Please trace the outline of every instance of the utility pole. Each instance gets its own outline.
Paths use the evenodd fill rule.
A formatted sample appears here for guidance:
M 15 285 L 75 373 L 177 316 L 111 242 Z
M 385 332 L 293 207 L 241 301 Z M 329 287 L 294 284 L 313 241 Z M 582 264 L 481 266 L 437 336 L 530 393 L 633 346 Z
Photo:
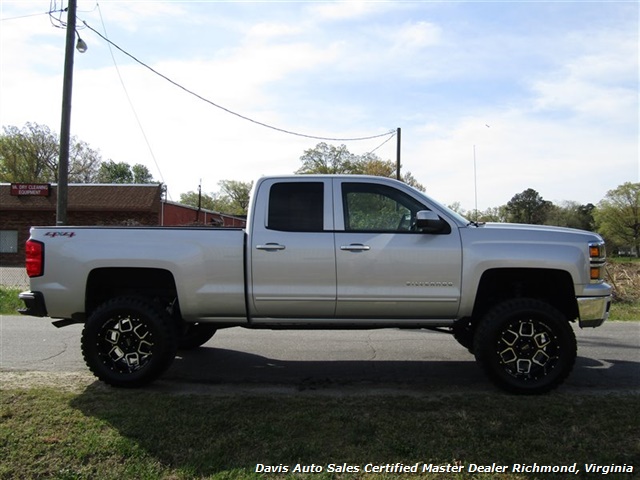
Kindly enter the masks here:
M 67 221 L 68 187 L 69 154 L 70 150 L 70 131 L 72 88 L 74 55 L 76 24 L 76 12 L 77 0 L 69 0 L 68 7 L 64 72 L 63 77 L 62 118 L 61 118 L 60 141 L 57 196 L 56 225 L 65 225 Z
M 196 223 L 200 222 L 199 221 L 201 209 L 202 194 L 201 193 L 201 185 L 202 181 L 200 178 L 200 182 L 198 188 L 198 204 L 196 214 Z
M 401 128 L 397 128 L 397 151 L 396 172 L 396 176 L 397 180 L 401 180 Z

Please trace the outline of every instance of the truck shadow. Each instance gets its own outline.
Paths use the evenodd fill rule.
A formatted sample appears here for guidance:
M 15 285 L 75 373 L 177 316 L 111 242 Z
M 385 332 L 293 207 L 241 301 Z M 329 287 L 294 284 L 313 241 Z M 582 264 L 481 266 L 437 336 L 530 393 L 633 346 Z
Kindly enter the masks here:
M 441 421 L 441 415 L 448 415 L 451 395 L 471 406 L 472 402 L 463 392 L 499 392 L 487 382 L 470 356 L 470 361 L 284 361 L 238 351 L 207 347 L 181 354 L 166 374 L 148 387 L 137 389 L 116 389 L 96 381 L 70 402 L 72 407 L 108 425 L 162 465 L 187 472 L 198 478 L 241 469 L 254 472 L 257 464 L 332 463 L 357 458 L 361 461 L 393 462 L 424 450 L 420 445 L 432 436 L 431 427 L 417 434 L 414 414 L 428 415 L 433 425 Z M 395 439 L 390 457 L 369 459 L 369 453 L 383 438 Z
M 165 382 L 215 384 L 221 385 L 285 386 L 296 390 L 323 389 L 351 387 L 366 391 L 372 387 L 390 388 L 407 387 L 424 392 L 444 389 L 448 391 L 474 389 L 493 390 L 470 354 L 468 361 L 426 361 L 336 360 L 281 360 L 234 350 L 206 347 L 180 353 L 169 370 L 162 378 Z
M 490 384 L 470 356 L 468 361 L 285 361 L 238 351 L 205 347 L 181 354 L 163 378 L 146 388 L 129 390 L 110 388 L 97 381 L 70 402 L 73 407 L 105 423 L 167 468 L 178 469 L 199 477 L 237 470 L 255 471 L 257 464 L 288 465 L 292 468 L 297 463 L 356 461 L 373 461 L 367 456 L 383 438 L 391 439 L 385 458 L 374 458 L 377 463 L 395 462 L 401 459 L 424 460 L 417 454 L 429 446 L 429 454 L 441 463 L 450 462 L 453 445 L 465 445 L 465 432 L 446 429 L 448 415 L 465 416 L 479 406 L 484 409 L 507 408 L 502 413 L 496 412 L 496 418 L 507 417 L 524 409 L 542 407 L 549 397 L 520 397 L 504 394 Z M 558 394 L 571 392 L 573 386 L 584 387 L 582 378 L 599 371 L 610 376 L 620 368 L 638 368 L 638 364 L 621 366 L 579 357 L 573 375 Z M 449 446 L 442 458 L 436 446 L 443 443 Z M 442 428 L 449 432 L 442 437 Z
M 352 393 L 370 394 L 372 389 L 387 391 L 397 390 L 402 393 L 426 394 L 460 392 L 499 392 L 485 376 L 472 355 L 468 354 L 467 360 L 428 360 L 424 361 L 380 360 L 281 360 L 240 351 L 218 348 L 202 347 L 194 350 L 180 353 L 169 370 L 157 384 L 168 388 L 173 384 L 178 389 L 194 384 L 204 384 L 231 387 L 242 385 L 270 388 L 280 386 L 296 391 L 314 390 L 319 392 Z M 579 356 L 569 377 L 557 390 L 562 393 L 570 392 L 574 389 L 589 388 L 616 390 L 640 389 L 640 362 L 588 358 Z

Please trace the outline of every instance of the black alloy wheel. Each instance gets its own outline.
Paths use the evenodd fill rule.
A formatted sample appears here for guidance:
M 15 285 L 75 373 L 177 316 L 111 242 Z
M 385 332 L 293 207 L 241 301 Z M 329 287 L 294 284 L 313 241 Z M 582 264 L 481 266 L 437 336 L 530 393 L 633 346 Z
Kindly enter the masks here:
M 574 365 L 577 354 L 577 346 L 574 332 L 568 321 L 557 309 L 543 301 L 535 299 L 521 298 L 507 301 L 493 308 L 480 322 L 474 341 L 474 352 L 478 362 L 492 381 L 501 388 L 514 393 L 529 394 L 538 394 L 545 393 L 559 386 L 569 375 Z
M 90 316 L 84 327 L 81 342 L 83 356 L 88 367 L 99 379 L 113 386 L 124 387 L 138 387 L 153 381 L 169 367 L 175 356 L 177 345 L 172 321 L 165 310 L 146 299 L 137 297 L 119 297 L 110 300 L 98 307 Z

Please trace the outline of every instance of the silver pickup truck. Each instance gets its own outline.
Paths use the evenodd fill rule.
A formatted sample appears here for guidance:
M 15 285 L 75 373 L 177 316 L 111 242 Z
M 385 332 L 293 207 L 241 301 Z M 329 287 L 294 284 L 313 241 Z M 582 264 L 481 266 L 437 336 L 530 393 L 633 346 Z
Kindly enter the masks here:
M 254 186 L 246 229 L 181 228 L 33 227 L 26 248 L 26 264 L 31 290 L 20 294 L 25 314 L 55 318 L 54 326 L 84 323 L 81 344 L 87 366 L 100 380 L 115 386 L 136 387 L 156 379 L 171 364 L 178 348 L 196 348 L 210 339 L 217 329 L 232 327 L 279 329 L 354 329 L 393 328 L 434 329 L 452 333 L 457 341 L 472 353 L 492 381 L 509 392 L 545 393 L 562 383 L 574 366 L 577 346 L 571 321 L 583 327 L 597 327 L 607 319 L 612 291 L 604 281 L 605 248 L 602 239 L 594 233 L 563 228 L 508 224 L 481 224 L 473 223 L 405 184 L 385 177 L 308 175 L 261 178 Z

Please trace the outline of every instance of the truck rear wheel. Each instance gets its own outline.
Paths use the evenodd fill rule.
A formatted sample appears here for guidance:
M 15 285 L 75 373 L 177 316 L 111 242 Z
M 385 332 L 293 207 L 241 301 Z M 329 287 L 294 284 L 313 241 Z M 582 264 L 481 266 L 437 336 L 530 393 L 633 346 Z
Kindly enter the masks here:
M 476 359 L 491 380 L 500 387 L 513 393 L 532 394 L 546 393 L 561 384 L 571 372 L 577 355 L 577 346 L 574 332 L 566 318 L 554 307 L 542 301 L 534 299 L 521 298 L 503 302 L 489 311 L 479 324 L 474 341 L 474 350 Z
M 118 297 L 110 300 L 101 305 L 91 314 L 84 327 L 81 340 L 82 353 L 87 366 L 99 379 L 110 385 L 120 387 L 138 387 L 153 381 L 169 367 L 175 357 L 176 349 L 175 331 L 170 317 L 162 308 L 143 298 L 133 297 Z

